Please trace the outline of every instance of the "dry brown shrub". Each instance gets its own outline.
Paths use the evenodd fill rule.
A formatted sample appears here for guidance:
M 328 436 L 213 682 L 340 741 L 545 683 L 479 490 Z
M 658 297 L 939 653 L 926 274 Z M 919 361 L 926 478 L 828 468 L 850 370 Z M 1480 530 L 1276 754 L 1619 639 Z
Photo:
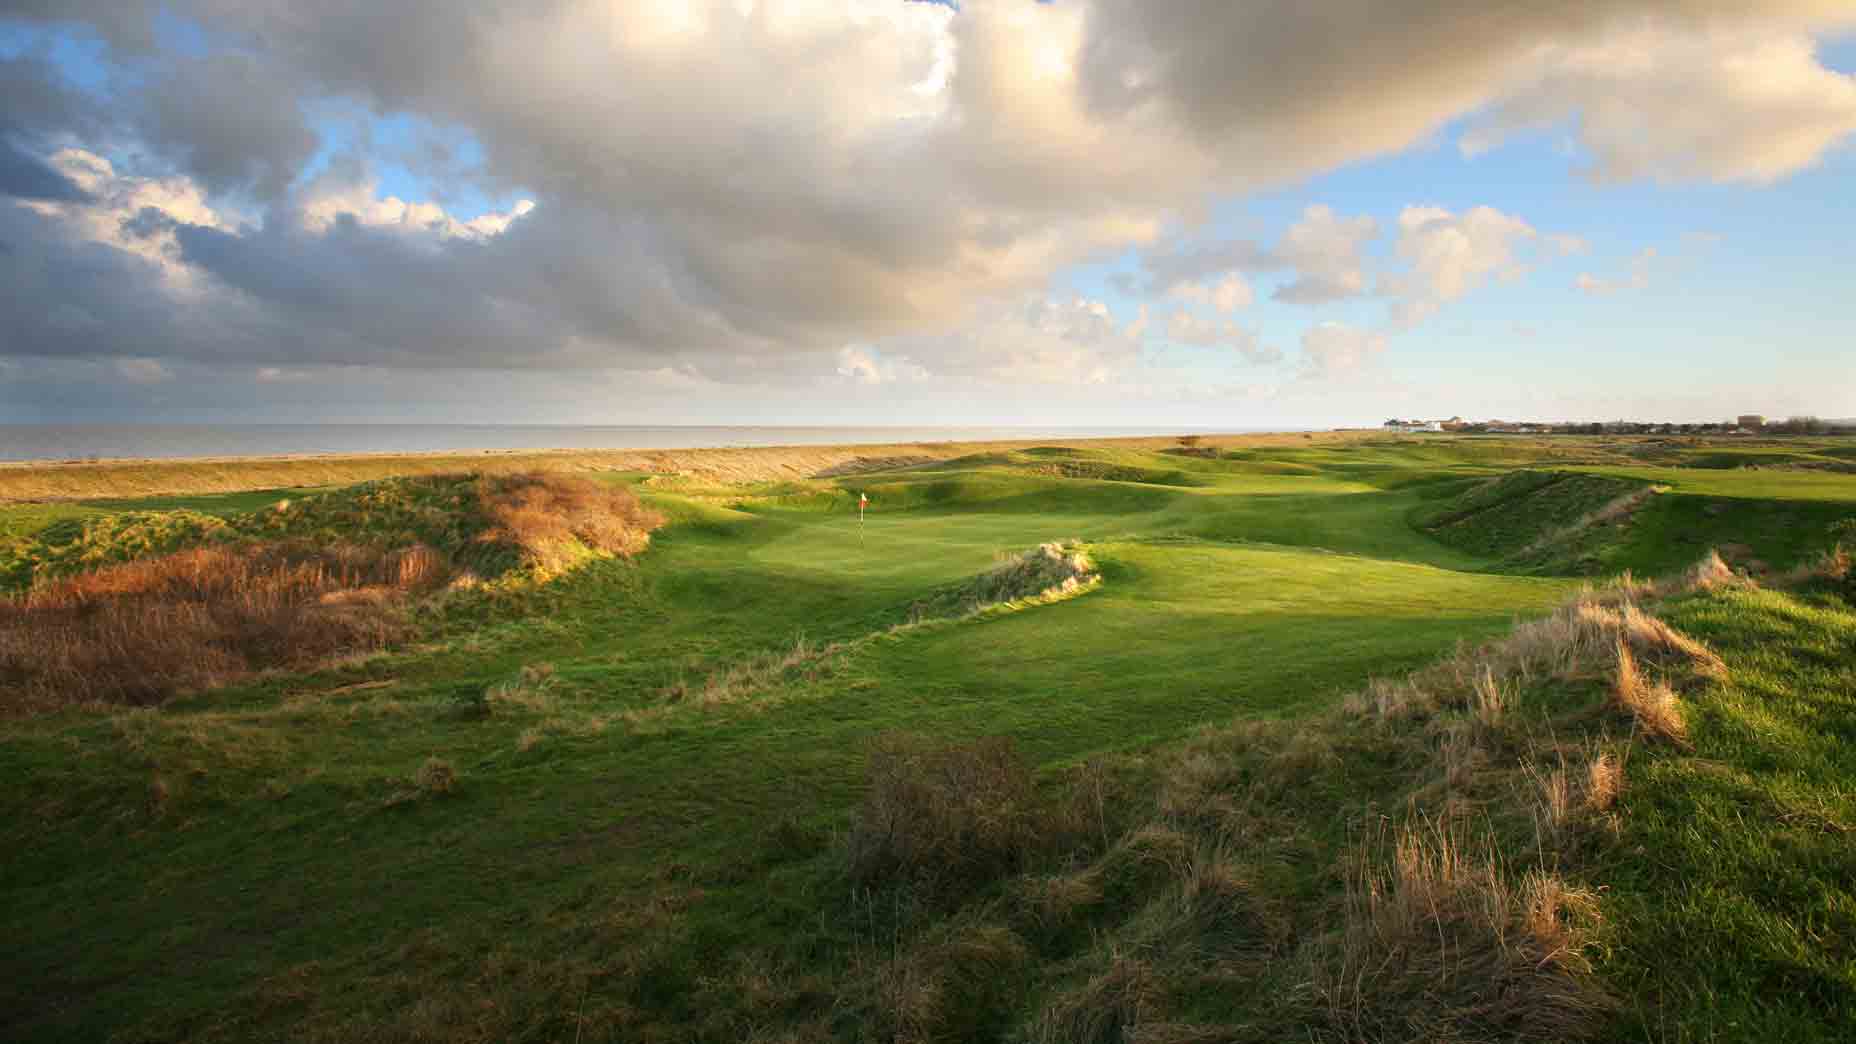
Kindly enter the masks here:
M 539 472 L 503 475 L 486 475 L 479 480 L 479 495 L 483 508 L 495 524 L 483 535 L 486 541 L 511 543 L 522 548 L 534 564 L 545 571 L 557 571 L 573 564 L 582 549 L 631 557 L 648 545 L 650 533 L 665 522 L 662 515 L 641 505 L 630 489 L 561 473 Z
M 1038 798 L 1030 767 L 1008 737 L 992 737 L 962 744 L 942 745 L 917 736 L 890 733 L 873 743 L 868 756 L 867 789 L 848 836 L 849 869 L 854 880 L 865 886 L 909 882 L 932 894 L 946 895 L 983 884 L 1020 869 L 1058 834 L 1051 810 Z
M 1427 825 L 1398 829 L 1391 844 L 1366 843 L 1348 883 L 1347 927 L 1337 956 L 1317 977 L 1317 987 L 1336 1029 L 1351 1040 L 1566 1040 L 1587 1038 L 1599 1027 L 1612 1006 L 1585 957 L 1597 911 L 1591 896 L 1546 873 L 1534 872 L 1515 885 L 1493 859 L 1473 856 L 1464 839 L 1443 828 Z
M 21 596 L 0 600 L 0 712 L 22 713 L 87 703 L 155 705 L 178 693 L 223 683 L 267 668 L 306 666 L 336 653 L 378 650 L 403 635 L 406 626 L 394 606 L 408 594 L 440 585 L 449 575 L 442 556 L 425 548 L 386 552 L 357 548 L 276 544 L 204 548 L 112 566 L 41 586 Z

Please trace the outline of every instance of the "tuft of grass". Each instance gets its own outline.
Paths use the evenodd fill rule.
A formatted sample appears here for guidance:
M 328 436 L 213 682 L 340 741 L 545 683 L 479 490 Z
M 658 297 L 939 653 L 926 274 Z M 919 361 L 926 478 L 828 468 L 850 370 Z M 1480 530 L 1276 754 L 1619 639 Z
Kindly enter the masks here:
M 421 793 L 434 796 L 441 796 L 453 792 L 458 784 L 458 774 L 454 766 L 448 761 L 434 756 L 423 762 L 413 777 L 413 783 Z
M 867 787 L 847 838 L 848 871 L 852 880 L 865 888 L 907 883 L 931 895 L 950 895 L 972 890 L 1025 867 L 1034 854 L 1053 841 L 1052 812 L 1036 792 L 1030 768 L 1009 738 L 990 738 L 965 744 L 941 745 L 917 736 L 890 734 L 873 741 L 868 754 Z
M 1616 651 L 1616 673 L 1612 688 L 1612 697 L 1616 704 L 1631 715 L 1637 728 L 1645 735 L 1683 746 L 1687 746 L 1687 728 L 1679 708 L 1676 693 L 1662 680 L 1646 680 L 1629 646 L 1620 641 Z
M 1077 541 L 1067 543 L 1047 542 L 1020 555 L 1007 558 L 993 569 L 959 585 L 945 589 L 914 604 L 909 611 L 911 619 L 920 620 L 974 613 L 989 607 L 1031 599 L 1054 600 L 1074 594 L 1099 581 L 1095 566 Z
M 1591 1038 L 1605 1023 L 1615 1004 L 1592 975 L 1587 953 L 1593 946 L 1599 919 L 1596 896 L 1546 871 L 1534 869 L 1515 882 L 1494 856 L 1476 854 L 1468 838 L 1444 824 L 1420 822 L 1398 827 L 1388 843 L 1368 846 L 1347 881 L 1346 927 L 1337 963 L 1317 977 L 1316 986 L 1332 1025 L 1353 1040 L 1570 1040 Z

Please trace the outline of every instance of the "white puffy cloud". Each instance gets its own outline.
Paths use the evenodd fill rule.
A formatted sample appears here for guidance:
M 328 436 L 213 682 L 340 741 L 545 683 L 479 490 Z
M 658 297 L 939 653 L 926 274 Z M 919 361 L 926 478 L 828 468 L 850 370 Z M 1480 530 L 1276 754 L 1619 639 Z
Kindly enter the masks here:
M 1493 147 L 1512 131 L 1571 122 L 1592 163 L 1588 175 L 1604 183 L 1650 178 L 1666 181 L 1771 182 L 1811 166 L 1832 147 L 1856 131 L 1856 77 L 1823 67 L 1810 36 L 1733 28 L 1673 37 L 1654 26 L 1639 26 L 1586 45 L 1550 47 L 1534 61 L 1532 77 L 1496 106 L 1462 142 L 1471 154 Z
M 1387 285 L 1398 297 L 1393 314 L 1402 324 L 1415 324 L 1435 313 L 1443 304 L 1457 300 L 1494 278 L 1512 278 L 1525 270 L 1526 264 L 1517 254 L 1518 245 L 1539 235 L 1525 220 L 1483 205 L 1458 214 L 1436 206 L 1410 206 L 1399 214 L 1397 252 L 1410 270 L 1387 278 Z
M 972 378 L 1011 383 L 1096 384 L 1123 377 L 1139 361 L 1144 326 L 1141 317 L 1122 325 L 1106 303 L 1088 298 L 1055 299 L 1034 295 L 1016 299 L 988 301 L 954 331 L 936 334 L 904 335 L 885 339 L 880 346 L 883 357 L 922 376 Z
M 1338 322 L 1323 322 L 1308 329 L 1302 338 L 1303 374 L 1306 378 L 1324 380 L 1350 377 L 1366 367 L 1387 350 L 1387 339 L 1383 334 Z
M 1275 299 L 1298 304 L 1320 304 L 1361 295 L 1367 287 L 1363 249 L 1380 234 L 1378 222 L 1368 215 L 1342 219 L 1328 206 L 1317 205 L 1308 207 L 1300 220 L 1287 231 L 1276 249 L 1276 255 L 1284 265 L 1295 270 L 1296 278 L 1275 292 Z

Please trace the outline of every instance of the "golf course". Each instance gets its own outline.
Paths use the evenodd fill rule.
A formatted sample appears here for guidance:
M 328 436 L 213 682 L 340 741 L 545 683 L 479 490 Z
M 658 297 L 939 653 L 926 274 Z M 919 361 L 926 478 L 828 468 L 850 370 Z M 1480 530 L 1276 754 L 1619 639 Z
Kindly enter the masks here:
M 1846 548 L 1855 545 L 1856 440 L 1316 434 L 782 451 L 74 465 L 0 468 L 0 1039 L 16 1041 L 705 1041 L 1848 1040 L 1856 1012 L 1856 614 Z M 316 575 L 235 620 L 195 591 L 229 562 L 255 577 Z M 219 613 L 188 654 L 176 652 L 177 620 Z

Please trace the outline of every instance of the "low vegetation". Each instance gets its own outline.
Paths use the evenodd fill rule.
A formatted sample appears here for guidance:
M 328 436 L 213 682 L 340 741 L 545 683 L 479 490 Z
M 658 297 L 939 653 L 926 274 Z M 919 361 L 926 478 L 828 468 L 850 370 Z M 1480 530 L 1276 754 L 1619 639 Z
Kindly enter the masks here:
M 545 578 L 592 554 L 635 555 L 661 520 L 624 488 L 555 474 L 388 480 L 225 519 L 187 511 L 109 516 L 18 542 L 7 562 L 26 590 L 0 599 L 0 708 L 11 715 L 84 704 L 153 705 L 183 692 L 213 687 L 272 668 L 305 668 L 336 654 L 366 654 L 403 640 L 416 629 L 407 608 L 412 599 L 518 569 Z
M 911 620 L 927 620 L 973 613 L 989 607 L 1029 600 L 1051 601 L 1072 595 L 1099 581 L 1093 562 L 1077 542 L 1066 543 L 1047 542 L 1020 555 L 1007 557 L 995 568 L 969 580 L 949 587 L 915 603 L 910 610 Z

